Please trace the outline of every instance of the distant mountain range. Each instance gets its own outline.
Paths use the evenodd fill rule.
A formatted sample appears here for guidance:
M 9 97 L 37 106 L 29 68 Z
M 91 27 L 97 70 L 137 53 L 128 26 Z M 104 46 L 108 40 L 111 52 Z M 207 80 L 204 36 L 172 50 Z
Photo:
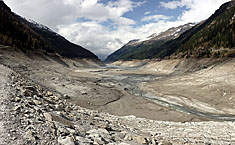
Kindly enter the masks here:
M 171 28 L 166 31 L 161 33 L 158 35 L 155 33 L 143 40 L 132 40 L 125 45 L 121 48 L 109 56 L 107 57 L 106 61 L 115 61 L 121 59 L 127 60 L 132 59 L 144 59 L 150 56 L 155 50 L 157 48 L 166 42 L 177 38 L 184 32 L 196 25 L 192 23 L 189 23 L 178 27 Z
M 12 12 L 10 8 L 2 1 L 0 0 L 0 44 L 11 46 L 17 49 L 21 49 L 25 53 L 29 52 L 34 51 L 45 53 L 55 53 L 68 58 L 83 58 L 98 59 L 98 57 L 94 54 L 88 50 L 78 45 L 72 43 L 67 40 L 63 37 L 56 33 L 52 31 L 47 27 L 37 23 L 33 21 L 29 21 L 19 16 Z
M 130 42 L 112 54 L 107 57 L 106 61 L 126 60 L 137 59 L 144 59 L 161 58 L 159 59 L 168 58 L 175 58 L 192 57 L 196 58 L 211 57 L 235 57 L 235 0 L 233 0 L 224 4 L 208 19 L 194 26 L 194 24 L 187 24 L 176 28 L 172 28 L 156 36 L 156 35 L 151 36 L 150 39 L 143 41 L 135 40 Z

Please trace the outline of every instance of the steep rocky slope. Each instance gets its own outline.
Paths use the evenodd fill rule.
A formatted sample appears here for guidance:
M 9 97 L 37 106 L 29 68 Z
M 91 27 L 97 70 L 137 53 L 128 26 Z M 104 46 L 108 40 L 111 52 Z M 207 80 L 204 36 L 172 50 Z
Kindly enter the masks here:
M 72 58 L 82 58 L 99 59 L 93 53 L 81 47 L 70 42 L 61 36 L 54 32 L 53 32 L 48 28 L 44 26 L 33 23 L 26 20 L 12 12 L 10 8 L 2 1 L 0 1 L 0 22 L 1 20 L 0 27 L 0 44 L 2 44 L 15 47 L 15 48 L 23 50 L 24 52 L 33 51 L 51 53 L 57 53 L 62 56 Z
M 171 28 L 159 34 L 153 34 L 144 40 L 133 40 L 129 42 L 121 48 L 115 52 L 108 56 L 106 60 L 107 62 L 114 61 L 121 59 L 127 60 L 128 59 L 143 59 L 148 57 L 155 49 L 163 44 L 168 41 L 171 40 L 178 38 L 181 34 L 194 26 L 196 24 L 190 23 L 176 27 Z

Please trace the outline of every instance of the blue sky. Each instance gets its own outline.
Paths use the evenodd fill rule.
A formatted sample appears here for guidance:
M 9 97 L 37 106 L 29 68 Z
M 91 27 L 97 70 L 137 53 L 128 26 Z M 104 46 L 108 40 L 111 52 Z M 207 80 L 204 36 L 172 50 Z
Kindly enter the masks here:
M 199 22 L 206 19 L 214 13 L 221 5 L 230 0 L 141 0 L 66 0 L 5 0 L 5 2 L 16 13 L 28 19 L 30 19 L 47 26 L 56 32 L 64 36 L 69 40 L 90 50 L 103 59 L 110 54 L 121 47 L 129 41 L 135 39 L 144 39 L 154 33 L 160 34 L 159 33 L 172 27 L 176 27 L 191 22 Z
M 145 17 L 147 15 L 162 15 L 171 16 L 174 18 L 170 19 L 173 21 L 177 19 L 185 8 L 179 8 L 171 10 L 169 9 L 164 8 L 159 5 L 160 1 L 154 0 L 148 0 L 141 6 L 136 8 L 132 11 L 128 12 L 124 14 L 124 17 L 135 19 L 138 22 L 137 25 L 142 25 L 143 23 L 142 21 L 141 23 L 141 18 Z M 163 0 L 162 2 L 167 2 L 167 0 Z M 147 23 L 146 21 L 145 23 Z
M 134 9 L 123 14 L 123 17 L 134 20 L 137 23 L 132 27 L 139 27 L 146 24 L 153 22 L 153 20 L 147 21 L 141 21 L 141 19 L 147 16 L 156 15 L 162 15 L 171 17 L 171 18 L 167 20 L 174 21 L 176 21 L 178 17 L 182 14 L 182 11 L 186 10 L 186 7 L 179 8 L 175 9 L 167 9 L 161 6 L 160 3 L 161 2 L 168 2 L 171 0 L 164 0 L 160 1 L 156 0 L 145 0 L 147 1 L 139 0 L 134 0 L 132 1 L 139 3 L 137 2 L 144 3 L 140 6 L 133 8 Z M 113 24 L 112 20 L 108 20 L 106 21 L 101 23 L 106 26 L 107 26 L 112 29 L 113 28 Z M 107 4 L 111 2 L 111 0 L 101 0 L 100 3 Z M 81 21 L 83 19 L 84 21 L 83 17 L 82 19 L 78 19 Z M 118 0 L 112 0 L 113 2 Z M 88 19 L 85 20 L 88 21 Z

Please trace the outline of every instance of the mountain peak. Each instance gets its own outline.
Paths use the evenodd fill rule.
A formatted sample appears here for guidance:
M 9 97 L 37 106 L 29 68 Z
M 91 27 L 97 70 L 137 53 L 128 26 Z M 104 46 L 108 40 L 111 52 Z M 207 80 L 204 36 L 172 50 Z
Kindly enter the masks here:
M 201 22 L 196 25 L 192 23 L 186 24 L 178 27 L 174 27 L 166 31 L 159 34 L 157 33 L 152 35 L 146 40 L 138 42 L 139 43 L 135 42 L 135 45 L 125 45 L 121 48 L 113 53 L 114 54 L 109 55 L 106 61 L 126 60 L 135 59 L 170 58 L 201 58 L 206 57 L 210 58 L 227 57 L 235 57 L 235 19 L 235 0 L 225 3 L 211 16 L 206 20 Z
M 155 33 L 144 39 L 134 40 L 130 41 L 121 48 L 112 54 L 107 57 L 106 61 L 115 61 L 119 59 L 140 59 L 145 58 L 155 50 L 151 50 L 166 42 L 167 41 L 172 40 L 177 38 L 183 33 L 191 28 L 197 24 L 194 23 L 189 23 L 180 26 L 171 28 L 163 32 L 159 33 Z M 145 53 L 147 52 L 148 54 Z
M 0 44 L 11 46 L 17 49 L 19 49 L 26 53 L 31 52 L 41 52 L 58 54 L 61 56 L 69 58 L 85 58 L 98 59 L 98 57 L 94 54 L 88 50 L 78 45 L 72 43 L 67 40 L 63 37 L 49 29 L 49 28 L 34 21 L 29 21 L 20 16 L 19 16 L 12 12 L 10 8 L 1 0 L 0 1 Z
M 177 38 L 184 32 L 196 25 L 196 23 L 186 23 L 188 24 L 180 25 L 181 26 L 171 28 L 165 31 L 160 33 L 161 34 L 154 34 L 150 36 L 149 35 L 149 40 L 152 41 L 160 40 L 168 38 L 171 39 L 175 39 Z

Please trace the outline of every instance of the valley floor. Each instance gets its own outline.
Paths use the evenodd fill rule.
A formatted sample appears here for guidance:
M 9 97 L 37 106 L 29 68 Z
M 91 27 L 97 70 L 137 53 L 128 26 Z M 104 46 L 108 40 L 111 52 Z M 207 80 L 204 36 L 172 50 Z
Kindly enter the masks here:
M 235 116 L 235 102 L 235 60 L 233 59 L 219 59 L 215 60 L 211 59 L 194 60 L 194 59 L 189 60 L 173 60 L 153 61 L 145 62 L 146 64 L 140 67 L 137 72 L 141 74 L 149 74 L 159 76 L 154 78 L 150 81 L 142 83 L 139 87 L 146 92 L 148 92 L 145 97 L 149 98 L 155 102 L 160 103 L 164 106 L 172 108 L 179 111 L 195 115 L 202 119 L 217 120 L 233 120 L 234 122 Z M 127 64 L 131 63 L 139 65 L 140 62 L 117 62 L 115 63 L 123 66 Z
M 4 124 L 0 128 L 0 132 L 7 132 L 0 137 L 0 141 L 7 136 L 9 138 L 14 137 L 11 143 L 14 142 L 29 144 L 37 143 L 42 144 L 66 144 L 65 142 L 84 144 L 90 144 L 94 143 L 101 144 L 155 144 L 159 143 L 188 144 L 204 144 L 208 143 L 217 144 L 230 144 L 235 142 L 234 125 L 235 116 L 233 115 L 235 110 L 234 98 L 235 94 L 234 90 L 235 86 L 235 60 L 231 59 L 223 60 L 211 60 L 207 59 L 201 60 L 175 60 L 151 61 L 147 60 L 143 61 L 116 62 L 105 66 L 97 65 L 97 61 L 84 59 L 76 60 L 71 60 L 51 55 L 46 55 L 36 54 L 26 55 L 11 48 L 0 46 L 1 79 L 1 85 L 9 84 L 11 95 L 1 86 L 1 94 L 6 97 L 1 98 L 9 101 L 8 109 L 0 108 L 3 112 L 0 117 L 0 124 Z M 9 129 L 13 126 L 12 123 L 18 126 L 15 130 Z M 6 119 L 15 121 L 15 123 L 7 122 Z M 8 114 L 9 118 L 3 119 Z M 25 138 L 20 139 L 21 135 Z

